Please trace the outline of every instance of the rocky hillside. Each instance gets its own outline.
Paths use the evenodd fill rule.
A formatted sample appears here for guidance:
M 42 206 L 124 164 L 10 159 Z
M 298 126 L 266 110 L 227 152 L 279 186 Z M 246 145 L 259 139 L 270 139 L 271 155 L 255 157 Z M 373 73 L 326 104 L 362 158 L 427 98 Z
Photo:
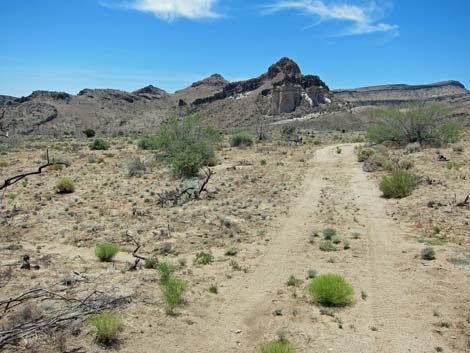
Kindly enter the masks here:
M 333 91 L 335 97 L 349 102 L 355 106 L 381 105 L 388 104 L 396 104 L 405 103 L 413 101 L 438 101 L 451 102 L 466 99 L 470 99 L 470 93 L 460 82 L 454 81 L 448 81 L 431 84 L 423 85 L 389 85 L 340 90 Z
M 30 96 L 19 98 L 0 96 L 0 127 L 14 135 L 43 135 L 47 136 L 80 135 L 84 129 L 91 128 L 102 134 L 147 134 L 156 132 L 161 122 L 171 116 L 183 116 L 201 111 L 218 129 L 231 129 L 255 125 L 262 119 L 268 123 L 272 123 L 312 117 L 318 121 L 320 127 L 341 128 L 345 126 L 358 127 L 365 123 L 352 114 L 355 110 L 369 106 L 420 100 L 437 100 L 460 105 L 459 114 L 466 114 L 470 105 L 470 94 L 460 83 L 453 81 L 420 86 L 395 85 L 331 91 L 318 76 L 302 74 L 298 65 L 289 58 L 283 58 L 268 68 L 267 72 L 249 80 L 230 82 L 217 73 L 172 94 L 151 85 L 132 92 L 109 89 L 84 89 L 76 95 L 61 92 L 35 91 Z

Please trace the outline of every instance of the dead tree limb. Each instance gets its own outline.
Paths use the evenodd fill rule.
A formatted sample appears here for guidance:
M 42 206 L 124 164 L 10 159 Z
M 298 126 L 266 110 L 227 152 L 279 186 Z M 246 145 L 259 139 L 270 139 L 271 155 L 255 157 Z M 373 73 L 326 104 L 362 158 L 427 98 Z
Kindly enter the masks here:
M 132 253 L 132 255 L 135 259 L 134 263 L 130 265 L 128 269 L 129 271 L 133 271 L 137 270 L 137 267 L 141 260 L 146 261 L 148 257 L 144 257 L 140 255 L 138 255 L 138 251 L 140 250 L 142 246 L 135 238 L 130 235 L 128 231 L 127 230 L 126 235 L 136 246 L 136 247 Z
M 37 171 L 29 172 L 14 176 L 5 180 L 3 185 L 0 186 L 0 190 L 6 189 L 8 187 L 16 183 L 29 176 L 41 174 L 43 170 L 44 169 L 51 166 L 58 165 L 63 165 L 67 167 L 69 166 L 69 164 L 62 162 L 51 162 L 50 163 L 48 149 L 46 153 L 47 159 L 47 163 L 43 165 L 40 166 Z
M 207 186 L 211 178 L 215 173 L 209 168 L 203 170 L 205 175 L 205 178 L 202 183 L 198 187 L 194 186 L 188 187 L 184 189 L 175 188 L 174 190 L 168 190 L 161 193 L 157 194 L 159 198 L 157 202 L 160 206 L 164 206 L 169 203 L 176 207 L 185 195 L 189 199 L 193 198 L 198 200 L 203 192 L 207 192 Z

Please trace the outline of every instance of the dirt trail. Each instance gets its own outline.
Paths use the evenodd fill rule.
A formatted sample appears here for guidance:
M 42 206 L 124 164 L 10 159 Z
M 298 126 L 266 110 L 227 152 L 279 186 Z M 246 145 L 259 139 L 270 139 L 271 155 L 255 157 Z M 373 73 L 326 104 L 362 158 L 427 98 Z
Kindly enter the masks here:
M 199 311 L 199 320 L 189 325 L 185 334 L 157 338 L 163 347 L 168 347 L 168 352 L 217 353 L 241 352 L 246 353 L 254 352 L 259 343 L 272 338 L 277 329 L 284 328 L 300 352 L 371 353 L 432 352 L 439 344 L 432 332 L 432 310 L 422 291 L 433 288 L 427 281 L 416 268 L 419 263 L 412 255 L 420 250 L 418 244 L 405 238 L 406 232 L 386 214 L 386 200 L 381 198 L 375 181 L 371 180 L 356 161 L 353 145 L 341 145 L 342 153 L 337 153 L 335 146 L 318 150 L 311 162 L 298 198 L 293 201 L 288 215 L 280 219 L 263 254 L 250 262 L 250 271 L 227 282 L 218 298 Z M 338 273 L 347 277 L 356 289 L 355 305 L 337 311 L 336 321 L 328 316 L 320 315 L 317 307 L 308 303 L 303 289 L 291 290 L 286 285 L 287 278 L 293 274 L 303 279 L 308 268 L 315 268 L 321 273 Z M 362 232 L 362 239 L 351 245 L 353 249 L 324 254 L 318 248 L 319 241 L 313 246 L 307 242 L 313 228 L 327 224 L 326 205 L 334 209 L 340 221 L 351 223 Z M 283 309 L 282 317 L 273 315 L 275 309 Z M 361 299 L 361 291 L 368 295 L 366 300 Z M 346 226 L 336 222 L 338 228 Z

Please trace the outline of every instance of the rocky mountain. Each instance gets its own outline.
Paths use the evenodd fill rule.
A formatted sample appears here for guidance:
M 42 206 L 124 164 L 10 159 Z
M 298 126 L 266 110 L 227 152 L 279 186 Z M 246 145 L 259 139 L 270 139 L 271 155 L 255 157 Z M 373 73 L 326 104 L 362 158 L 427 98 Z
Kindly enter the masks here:
M 255 125 L 261 118 L 268 123 L 273 123 L 309 117 L 329 128 L 346 126 L 359 127 L 364 123 L 353 114 L 354 110 L 371 106 L 420 100 L 437 100 L 452 104 L 458 103 L 462 114 L 467 114 L 470 106 L 470 93 L 459 83 L 454 81 L 418 86 L 394 85 L 330 91 L 329 87 L 317 75 L 303 75 L 297 63 L 288 58 L 282 58 L 261 75 L 244 81 L 230 82 L 217 73 L 172 94 L 151 85 L 132 92 L 109 89 L 85 89 L 74 95 L 63 92 L 35 91 L 27 97 L 17 98 L 0 95 L 0 125 L 12 135 L 42 135 L 47 136 L 80 135 L 84 129 L 91 128 L 102 134 L 148 134 L 156 132 L 160 124 L 170 116 L 183 116 L 201 111 L 218 129 L 230 129 Z
M 350 103 L 355 106 L 362 106 L 406 103 L 414 101 L 439 101 L 450 102 L 469 99 L 470 95 L 469 91 L 465 89 L 464 85 L 457 81 L 447 81 L 432 84 L 422 85 L 390 85 L 367 87 L 354 89 L 334 90 L 333 92 L 334 96 Z

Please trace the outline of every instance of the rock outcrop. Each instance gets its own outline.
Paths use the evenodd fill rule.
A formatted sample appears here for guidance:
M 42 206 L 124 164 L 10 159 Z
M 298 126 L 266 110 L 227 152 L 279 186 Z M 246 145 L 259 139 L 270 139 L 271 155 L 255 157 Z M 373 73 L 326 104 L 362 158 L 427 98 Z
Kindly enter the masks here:
M 442 101 L 446 102 L 463 99 L 468 99 L 470 96 L 470 92 L 465 89 L 464 85 L 457 81 L 447 81 L 432 84 L 420 85 L 392 85 L 376 86 L 353 89 L 335 90 L 333 92 L 334 96 L 345 101 L 349 102 L 355 106 L 381 105 L 390 104 L 398 104 L 416 101 Z

